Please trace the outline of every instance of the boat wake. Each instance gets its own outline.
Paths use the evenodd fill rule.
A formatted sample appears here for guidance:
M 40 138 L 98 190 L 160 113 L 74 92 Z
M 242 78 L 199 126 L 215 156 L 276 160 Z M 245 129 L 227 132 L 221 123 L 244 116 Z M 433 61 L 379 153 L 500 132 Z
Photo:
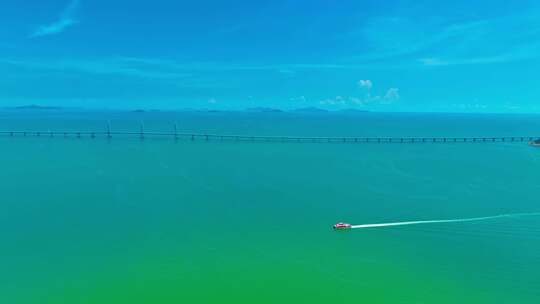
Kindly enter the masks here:
M 396 222 L 384 223 L 366 224 L 358 225 L 353 225 L 349 228 L 354 229 L 377 228 L 398 226 L 413 225 L 427 224 L 448 223 L 470 222 L 477 221 L 482 221 L 498 219 L 503 218 L 514 218 L 530 216 L 540 216 L 540 212 L 536 213 L 525 213 L 503 214 L 499 215 L 482 217 L 468 218 L 455 219 L 435 220 L 411 221 Z

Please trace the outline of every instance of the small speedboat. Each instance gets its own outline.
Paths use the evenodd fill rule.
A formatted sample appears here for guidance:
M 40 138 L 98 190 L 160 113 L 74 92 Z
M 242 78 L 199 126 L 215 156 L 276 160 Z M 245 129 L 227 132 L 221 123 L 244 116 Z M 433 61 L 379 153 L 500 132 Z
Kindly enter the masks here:
M 534 147 L 540 147 L 540 139 L 535 139 L 537 140 L 530 141 L 529 144 Z
M 335 229 L 351 229 L 352 227 L 352 225 L 347 223 L 341 223 L 341 222 L 336 224 L 332 227 Z

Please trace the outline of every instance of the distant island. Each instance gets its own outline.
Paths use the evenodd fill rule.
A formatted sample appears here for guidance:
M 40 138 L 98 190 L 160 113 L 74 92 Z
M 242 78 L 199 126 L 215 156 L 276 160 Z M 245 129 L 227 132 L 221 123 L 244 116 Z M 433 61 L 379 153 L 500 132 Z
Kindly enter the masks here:
M 74 110 L 83 112 L 86 111 L 106 111 L 138 113 L 139 114 L 161 112 L 187 112 L 210 113 L 243 113 L 241 112 L 250 113 L 290 113 L 313 114 L 338 113 L 348 113 L 352 114 L 359 113 L 366 113 L 371 111 L 351 108 L 331 110 L 315 107 L 308 107 L 293 109 L 282 109 L 270 107 L 253 107 L 242 109 L 234 109 L 230 110 L 222 109 L 200 108 L 200 109 L 195 108 L 173 109 L 166 110 L 158 109 L 146 109 L 142 108 L 128 109 L 89 109 L 73 107 L 49 106 L 34 104 L 26 105 L 7 107 L 1 107 L 0 110 L 39 111 L 58 111 L 65 110 L 74 111 Z
M 339 110 L 339 112 L 344 113 L 367 113 L 371 112 L 367 110 L 363 110 L 351 108 L 349 108 L 345 109 Z
M 328 113 L 329 111 L 327 110 L 315 107 L 306 107 L 304 108 L 299 108 L 292 111 L 292 112 L 301 113 Z
M 131 111 L 133 113 L 138 113 L 155 112 L 160 112 L 163 110 L 155 109 L 136 109 Z
M 44 106 L 33 104 L 31 105 L 27 105 L 12 107 L 6 107 L 3 109 L 14 110 L 60 110 L 65 108 L 54 106 Z
M 251 108 L 247 108 L 246 111 L 251 112 L 272 113 L 280 113 L 284 112 L 283 110 L 274 108 L 266 107 L 253 107 Z

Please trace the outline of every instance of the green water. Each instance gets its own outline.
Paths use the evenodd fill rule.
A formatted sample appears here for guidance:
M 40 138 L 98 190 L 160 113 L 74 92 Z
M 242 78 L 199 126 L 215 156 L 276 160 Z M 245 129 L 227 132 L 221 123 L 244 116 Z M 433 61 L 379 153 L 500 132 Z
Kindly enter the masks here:
M 538 303 L 540 299 L 540 217 L 506 218 L 475 222 L 407 226 L 337 232 L 330 225 L 342 220 L 353 224 L 488 216 L 506 213 L 540 212 L 540 150 L 521 143 L 477 144 L 337 144 L 249 143 L 128 139 L 24 138 L 0 137 L 0 231 L 0 303 L 291 303 Z M 457 136 L 540 135 L 540 116 L 389 114 L 335 115 L 247 114 L 103 113 L 0 114 L 0 129 L 101 129 L 108 118 L 117 130 L 136 129 L 143 118 L 147 129 L 164 130 L 177 121 L 182 129 L 224 133 L 316 135 L 444 135 Z

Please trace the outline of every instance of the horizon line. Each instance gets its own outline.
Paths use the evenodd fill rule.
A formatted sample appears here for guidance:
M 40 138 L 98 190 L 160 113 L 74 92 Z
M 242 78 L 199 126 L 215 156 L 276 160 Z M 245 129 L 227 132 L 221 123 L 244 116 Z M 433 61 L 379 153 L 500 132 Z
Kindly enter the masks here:
M 521 115 L 540 115 L 540 112 L 474 112 L 452 111 L 443 111 L 429 110 L 425 111 L 417 110 L 399 110 L 395 111 L 351 108 L 334 109 L 330 109 L 313 106 L 286 109 L 277 107 L 265 106 L 261 106 L 241 108 L 233 108 L 229 109 L 221 108 L 196 107 L 176 108 L 177 109 L 149 108 L 136 107 L 130 108 L 118 108 L 92 107 L 46 106 L 35 104 L 27 104 L 23 105 L 7 106 L 0 107 L 0 111 L 76 111 L 83 112 L 87 111 L 92 112 L 99 111 L 122 112 L 140 113 L 163 112 L 240 112 L 263 113 L 293 113 L 313 111 L 313 113 L 340 113 L 349 111 L 353 112 L 364 113 L 404 114 L 481 114 L 485 115 L 494 114 Z

